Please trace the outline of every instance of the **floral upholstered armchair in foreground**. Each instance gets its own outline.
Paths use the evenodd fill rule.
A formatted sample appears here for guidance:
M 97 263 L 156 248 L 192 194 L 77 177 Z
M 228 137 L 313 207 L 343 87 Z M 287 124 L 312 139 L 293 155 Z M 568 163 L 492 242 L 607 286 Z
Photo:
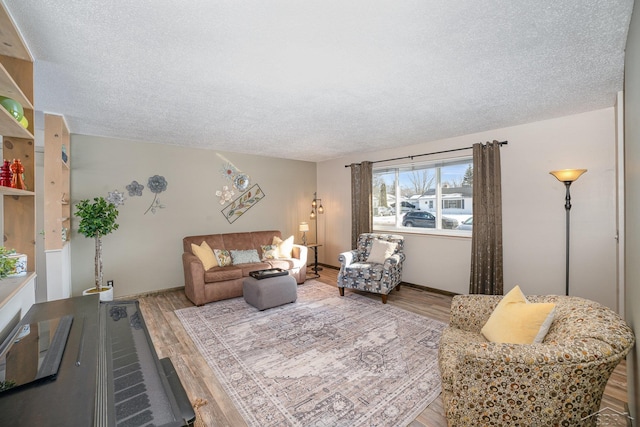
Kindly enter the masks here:
M 357 249 L 341 253 L 338 258 L 341 263 L 341 267 L 338 275 L 337 284 L 341 295 L 344 296 L 344 288 L 348 288 L 363 291 L 381 294 L 383 304 L 387 302 L 387 296 L 395 287 L 399 289 L 402 275 L 402 266 L 406 256 L 403 252 L 404 242 L 403 236 L 386 234 L 365 233 L 358 237 Z
M 491 295 L 457 295 L 452 298 L 450 325 L 443 331 L 439 348 L 439 363 L 442 379 L 443 401 L 449 426 L 509 425 L 514 426 L 596 426 L 604 389 L 613 370 L 631 349 L 635 340 L 633 332 L 621 317 L 612 310 L 596 302 L 573 296 L 528 296 L 525 306 L 555 304 L 555 314 L 545 337 L 537 335 L 532 344 L 491 342 L 484 337 L 489 320 L 503 297 Z

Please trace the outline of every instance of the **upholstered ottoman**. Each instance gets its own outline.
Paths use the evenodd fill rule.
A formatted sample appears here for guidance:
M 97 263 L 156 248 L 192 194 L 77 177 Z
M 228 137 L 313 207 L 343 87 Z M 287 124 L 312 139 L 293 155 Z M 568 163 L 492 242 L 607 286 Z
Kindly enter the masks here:
M 266 309 L 297 301 L 297 283 L 294 277 L 290 275 L 283 275 L 259 280 L 252 277 L 246 277 L 243 281 L 243 296 L 246 302 L 261 311 Z

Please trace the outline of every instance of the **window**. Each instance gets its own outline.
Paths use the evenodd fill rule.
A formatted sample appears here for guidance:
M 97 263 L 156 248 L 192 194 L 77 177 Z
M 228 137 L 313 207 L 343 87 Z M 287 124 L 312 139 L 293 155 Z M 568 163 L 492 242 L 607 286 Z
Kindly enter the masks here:
M 464 222 L 472 217 L 472 204 L 473 163 L 471 158 L 467 157 L 429 163 L 373 168 L 373 225 L 376 230 L 401 230 L 427 233 L 441 229 L 456 230 Z M 460 227 L 460 233 L 470 234 L 469 227 Z

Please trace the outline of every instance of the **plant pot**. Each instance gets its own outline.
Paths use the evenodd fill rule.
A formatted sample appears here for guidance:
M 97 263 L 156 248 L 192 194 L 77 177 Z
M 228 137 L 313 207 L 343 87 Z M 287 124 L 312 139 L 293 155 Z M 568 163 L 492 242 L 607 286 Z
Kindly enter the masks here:
M 13 272 L 9 273 L 7 277 L 11 277 L 24 276 L 27 274 L 27 255 L 23 254 L 13 254 L 6 257 L 8 258 L 12 258 L 16 259 L 16 263 Z
M 103 286 L 102 288 L 101 286 L 101 291 L 99 292 L 100 296 L 100 301 L 112 301 L 113 299 L 113 288 L 110 286 Z M 95 287 L 93 287 L 83 291 L 83 296 L 87 295 L 91 295 L 98 292 Z

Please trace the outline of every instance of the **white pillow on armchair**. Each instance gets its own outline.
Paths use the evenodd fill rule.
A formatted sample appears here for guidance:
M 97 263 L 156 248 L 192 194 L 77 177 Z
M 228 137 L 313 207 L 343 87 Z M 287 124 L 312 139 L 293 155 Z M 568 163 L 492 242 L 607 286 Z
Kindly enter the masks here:
M 393 254 L 397 247 L 397 243 L 389 242 L 378 239 L 372 240 L 372 245 L 371 250 L 366 262 L 370 263 L 374 263 L 383 264 L 387 258 L 388 258 Z

